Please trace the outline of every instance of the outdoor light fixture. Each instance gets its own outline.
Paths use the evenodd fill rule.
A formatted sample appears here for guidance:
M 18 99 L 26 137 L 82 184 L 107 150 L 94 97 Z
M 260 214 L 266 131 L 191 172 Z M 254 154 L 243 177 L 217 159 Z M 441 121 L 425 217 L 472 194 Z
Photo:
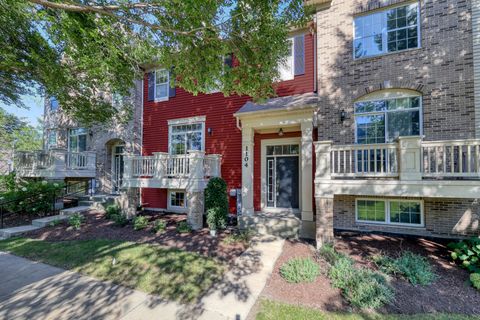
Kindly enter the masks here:
M 340 113 L 340 121 L 343 122 L 346 118 L 346 114 L 345 110 L 342 109 Z
M 210 137 L 212 135 L 213 131 L 213 130 L 210 126 L 207 130 L 207 131 Z
M 280 130 L 279 129 L 278 134 L 280 137 L 284 135 L 283 129 L 281 127 Z

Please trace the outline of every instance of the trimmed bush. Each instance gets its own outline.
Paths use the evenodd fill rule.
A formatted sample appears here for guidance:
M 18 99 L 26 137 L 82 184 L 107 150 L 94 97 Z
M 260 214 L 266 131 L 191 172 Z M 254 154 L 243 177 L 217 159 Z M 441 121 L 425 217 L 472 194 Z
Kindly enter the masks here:
M 176 231 L 179 233 L 190 233 L 192 230 L 189 224 L 185 221 L 180 221 L 177 225 L 176 227 Z
M 205 190 L 205 207 L 207 211 L 207 223 L 211 230 L 215 230 L 226 227 L 227 223 L 228 211 L 229 207 L 227 191 L 227 184 L 222 178 L 216 177 L 210 179 Z
M 387 274 L 399 275 L 407 279 L 412 285 L 429 285 L 437 278 L 427 258 L 409 251 L 405 251 L 398 258 L 394 259 L 383 255 L 374 257 L 374 261 L 381 271 Z
M 472 273 L 470 276 L 470 280 L 474 288 L 475 288 L 480 291 L 480 273 Z
M 113 216 L 121 214 L 121 212 L 120 208 L 116 205 L 110 205 L 106 207 L 105 212 L 105 217 L 108 219 L 112 219 Z
M 470 239 L 457 242 L 451 242 L 448 246 L 452 251 L 451 256 L 453 260 L 460 263 L 462 267 L 467 269 L 473 273 L 480 273 L 480 237 L 474 237 Z
M 122 227 L 126 226 L 128 224 L 128 220 L 126 216 L 124 214 L 120 213 L 118 214 L 110 216 L 112 217 L 110 218 L 114 221 L 115 225 Z
M 143 216 L 136 216 L 134 219 L 133 224 L 134 230 L 142 230 L 146 228 L 148 226 L 149 220 L 147 217 Z
M 337 260 L 343 257 L 343 255 L 335 250 L 333 246 L 329 244 L 325 244 L 320 248 L 318 252 L 319 256 L 326 260 L 329 264 L 333 265 Z
M 156 233 L 161 233 L 165 231 L 166 229 L 167 224 L 166 223 L 164 220 L 158 219 L 160 220 L 155 220 L 152 231 Z
M 280 274 L 286 281 L 290 283 L 294 283 L 313 282 L 317 278 L 320 273 L 320 270 L 318 264 L 310 258 L 293 258 L 288 261 L 281 266 L 280 270 Z
M 75 230 L 79 230 L 81 229 L 81 225 L 85 219 L 83 215 L 79 213 L 75 213 L 69 217 L 69 225 L 75 229 Z

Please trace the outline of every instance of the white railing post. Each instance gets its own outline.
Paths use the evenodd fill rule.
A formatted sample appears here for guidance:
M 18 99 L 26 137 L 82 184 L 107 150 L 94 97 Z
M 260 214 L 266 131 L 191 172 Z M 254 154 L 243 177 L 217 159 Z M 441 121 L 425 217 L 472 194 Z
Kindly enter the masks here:
M 316 164 L 315 179 L 322 180 L 331 180 L 331 152 L 333 141 L 320 141 L 314 143 L 315 147 L 316 157 Z
M 62 149 L 50 149 L 49 153 L 49 157 L 53 160 L 50 160 L 51 168 L 50 166 L 49 171 L 53 166 L 53 170 L 57 172 L 62 172 L 66 171 L 68 158 L 67 157 L 67 151 Z
M 169 153 L 163 152 L 155 152 L 153 153 L 154 157 L 154 177 L 158 179 L 159 179 L 167 175 L 168 154 Z
M 188 157 L 189 179 L 204 179 L 205 175 L 204 168 L 204 164 L 205 152 L 201 151 L 191 150 L 188 155 Z
M 221 177 L 221 160 L 222 156 L 218 154 L 211 154 L 205 156 L 205 162 L 204 166 L 205 170 L 205 176 L 214 177 Z
M 131 155 L 125 155 L 124 158 L 124 166 L 123 181 L 125 181 L 131 179 L 132 179 L 132 168 L 133 156 Z
M 421 162 L 422 158 L 421 153 L 421 146 L 422 138 L 415 136 L 413 137 L 399 137 L 398 140 L 400 162 L 399 169 L 399 174 L 400 180 L 422 180 L 422 171 Z

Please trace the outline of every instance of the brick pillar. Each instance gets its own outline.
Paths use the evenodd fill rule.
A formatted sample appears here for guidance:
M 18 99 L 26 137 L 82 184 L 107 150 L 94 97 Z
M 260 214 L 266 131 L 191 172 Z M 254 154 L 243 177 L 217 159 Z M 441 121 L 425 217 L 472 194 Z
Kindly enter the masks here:
M 122 213 L 126 215 L 129 219 L 130 218 L 136 215 L 137 208 L 139 204 L 139 189 L 137 188 L 131 188 L 131 187 L 127 189 L 122 189 L 120 192 L 120 196 L 117 200 L 116 198 L 116 203 L 121 209 Z
M 316 236 L 317 248 L 319 248 L 325 244 L 329 243 L 333 243 L 334 239 L 333 228 L 333 212 L 334 198 L 316 198 Z
M 187 199 L 187 209 L 188 207 L 187 220 L 188 224 L 192 227 L 193 230 L 198 230 L 203 228 L 203 224 L 204 202 L 204 191 L 190 191 L 186 193 Z

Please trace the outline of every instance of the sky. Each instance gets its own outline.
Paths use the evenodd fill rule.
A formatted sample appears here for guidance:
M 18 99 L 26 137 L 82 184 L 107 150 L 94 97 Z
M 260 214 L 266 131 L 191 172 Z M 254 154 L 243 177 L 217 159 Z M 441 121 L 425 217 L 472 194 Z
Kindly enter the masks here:
M 19 108 L 13 105 L 9 106 L 4 104 L 0 101 L 0 107 L 10 113 L 14 114 L 18 117 L 22 118 L 29 123 L 34 126 L 38 125 L 38 118 L 42 118 L 44 109 L 43 101 L 43 97 L 39 96 L 34 96 L 26 95 L 22 96 L 22 100 L 29 109 Z

